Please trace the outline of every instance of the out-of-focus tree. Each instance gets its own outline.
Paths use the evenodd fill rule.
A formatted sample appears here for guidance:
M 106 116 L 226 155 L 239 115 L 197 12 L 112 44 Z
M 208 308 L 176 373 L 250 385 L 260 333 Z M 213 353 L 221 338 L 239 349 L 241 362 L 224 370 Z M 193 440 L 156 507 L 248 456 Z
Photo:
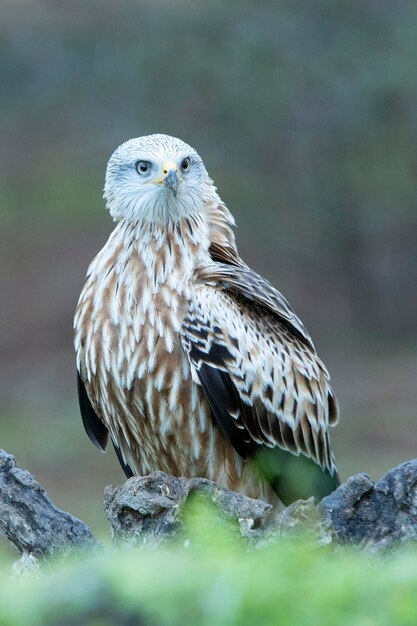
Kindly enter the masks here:
M 0 65 L 3 101 L 0 122 L 4 139 L 1 161 L 2 213 L 29 220 L 36 213 L 88 213 L 101 204 L 92 190 L 101 186 L 103 164 L 114 146 L 126 138 L 157 130 L 180 135 L 201 150 L 224 196 L 233 206 L 245 233 L 242 238 L 253 256 L 259 238 L 276 265 L 307 266 L 312 285 L 322 284 L 323 293 L 340 306 L 348 329 L 363 335 L 389 328 L 392 340 L 405 340 L 414 332 L 417 307 L 415 247 L 417 226 L 416 198 L 417 90 L 417 7 L 409 2 L 346 0 L 336 3 L 322 0 L 313 4 L 305 0 L 257 3 L 252 0 L 207 3 L 123 0 L 117 3 L 96 0 L 88 3 L 18 2 L 6 1 L 2 7 Z M 280 276 L 280 280 L 289 285 L 295 277 Z

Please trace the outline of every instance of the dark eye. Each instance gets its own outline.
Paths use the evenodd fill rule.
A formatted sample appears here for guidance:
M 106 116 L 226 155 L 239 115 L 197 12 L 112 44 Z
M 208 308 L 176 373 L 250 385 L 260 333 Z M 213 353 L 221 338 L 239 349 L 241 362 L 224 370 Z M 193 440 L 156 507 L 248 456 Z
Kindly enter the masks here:
M 181 164 L 181 168 L 183 172 L 187 172 L 190 168 L 190 166 L 191 162 L 189 157 L 188 157 L 184 159 Z
M 142 175 L 143 175 L 147 174 L 150 170 L 152 165 L 148 162 L 141 160 L 137 162 L 135 166 L 138 173 Z

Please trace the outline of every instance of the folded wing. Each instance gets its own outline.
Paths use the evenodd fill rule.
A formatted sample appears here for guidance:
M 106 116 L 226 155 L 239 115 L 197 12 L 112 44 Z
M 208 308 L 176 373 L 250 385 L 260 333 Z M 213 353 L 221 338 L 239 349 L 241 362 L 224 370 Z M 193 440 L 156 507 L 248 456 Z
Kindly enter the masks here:
M 284 502 L 313 495 L 320 499 L 339 484 L 328 433 L 329 426 L 336 423 L 338 415 L 337 403 L 330 385 L 327 371 L 315 352 L 312 342 L 305 328 L 284 297 L 265 280 L 243 264 L 238 266 L 216 262 L 198 270 L 196 284 L 182 331 L 182 342 L 189 356 L 195 380 L 200 383 L 210 404 L 214 420 L 231 444 L 243 458 L 254 461 L 262 474 L 270 483 Z

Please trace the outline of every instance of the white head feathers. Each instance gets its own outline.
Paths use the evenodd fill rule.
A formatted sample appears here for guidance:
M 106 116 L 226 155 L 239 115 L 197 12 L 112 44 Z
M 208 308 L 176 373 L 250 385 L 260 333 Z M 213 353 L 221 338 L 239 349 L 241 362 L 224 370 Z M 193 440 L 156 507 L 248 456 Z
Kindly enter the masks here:
M 115 221 L 125 219 L 138 222 L 161 222 L 176 221 L 184 217 L 200 214 L 205 201 L 216 196 L 215 189 L 200 157 L 194 149 L 179 139 L 164 134 L 154 134 L 129 140 L 117 148 L 108 162 L 104 192 L 107 207 Z

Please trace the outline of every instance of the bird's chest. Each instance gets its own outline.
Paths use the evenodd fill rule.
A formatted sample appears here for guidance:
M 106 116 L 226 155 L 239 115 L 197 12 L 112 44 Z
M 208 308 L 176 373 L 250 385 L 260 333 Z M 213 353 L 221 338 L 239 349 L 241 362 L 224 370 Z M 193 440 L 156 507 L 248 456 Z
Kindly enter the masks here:
M 118 323 L 114 324 L 108 311 L 101 335 L 102 364 L 98 371 L 96 390 L 96 396 L 103 410 L 103 418 L 116 440 L 120 440 L 120 433 L 124 431 L 127 441 L 137 441 L 136 463 L 142 473 L 158 467 L 177 474 L 185 473 L 189 463 L 188 455 L 193 439 L 193 433 L 206 431 L 209 412 L 208 406 L 202 401 L 200 388 L 192 381 L 189 361 L 180 341 L 180 331 L 187 304 L 187 290 L 179 292 L 162 285 L 150 298 L 147 294 L 133 304 L 127 293 L 118 293 L 121 300 L 118 304 L 120 311 Z M 192 452 L 198 459 L 201 451 L 199 442 L 199 449 Z M 104 367 L 107 384 L 102 385 Z M 177 456 L 175 450 L 182 451 Z M 106 347 L 109 342 L 110 350 Z
M 97 401 L 104 419 L 111 431 L 129 428 L 137 439 L 142 439 L 152 430 L 168 433 L 181 423 L 184 408 L 191 406 L 193 393 L 189 362 L 180 340 L 180 332 L 190 295 L 190 287 L 183 274 L 171 272 L 164 280 L 156 281 L 154 273 L 149 272 L 137 261 L 127 266 L 123 275 L 109 281 L 100 298 L 93 298 L 85 343 L 85 361 Z
M 146 402 L 150 383 L 157 392 L 164 394 L 178 385 L 177 379 L 186 380 L 189 376 L 188 360 L 182 347 L 179 335 L 187 307 L 189 287 L 179 281 L 175 286 L 166 281 L 155 286 L 152 276 L 144 272 L 136 278 L 135 284 L 123 283 L 114 291 L 102 314 L 102 323 L 100 335 L 102 367 L 106 368 L 113 380 L 111 382 L 119 388 L 129 391 L 131 395 L 140 392 L 143 402 Z
M 105 248 L 102 254 L 93 265 L 90 277 L 81 295 L 75 320 L 75 341 L 79 370 L 94 408 L 124 452 L 125 460 L 134 463 L 139 473 L 157 467 L 173 472 L 184 472 L 193 433 L 206 433 L 209 416 L 209 409 L 199 386 L 192 381 L 188 357 L 182 346 L 180 333 L 193 289 L 193 249 L 184 236 L 180 244 L 175 238 L 154 253 L 149 245 L 123 243 L 109 251 Z M 180 450 L 175 467 L 171 465 L 175 450 Z M 202 449 L 199 442 L 199 449 L 192 452 L 193 457 L 200 457 Z

